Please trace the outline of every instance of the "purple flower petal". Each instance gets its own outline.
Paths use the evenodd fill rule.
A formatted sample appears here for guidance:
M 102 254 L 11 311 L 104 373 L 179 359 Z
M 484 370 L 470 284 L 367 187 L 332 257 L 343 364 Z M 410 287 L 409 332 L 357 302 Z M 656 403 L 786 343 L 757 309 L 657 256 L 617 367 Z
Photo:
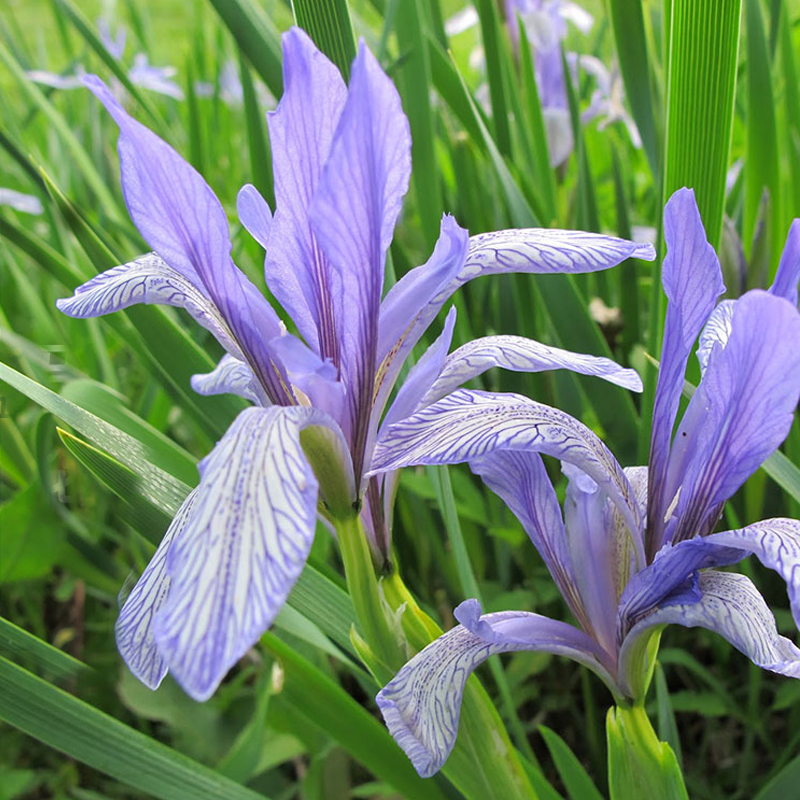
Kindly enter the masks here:
M 200 463 L 201 479 L 188 520 L 168 550 L 167 571 L 171 582 L 166 602 L 155 617 L 154 630 L 156 646 L 176 679 L 195 700 L 207 700 L 226 673 L 270 625 L 306 562 L 316 526 L 317 481 L 299 443 L 300 429 L 309 424 L 325 424 L 324 416 L 308 408 L 268 408 L 243 410 L 209 456 Z
M 578 421 L 563 412 L 519 395 L 471 391 L 461 389 L 388 428 L 377 442 L 372 464 L 372 474 L 417 464 L 448 464 L 474 460 L 479 457 L 499 450 L 516 450 L 540 452 L 574 464 L 592 477 L 615 502 L 628 523 L 637 553 L 641 556 L 641 516 L 633 489 L 615 458 L 595 434 Z
M 619 630 L 621 639 L 633 625 L 647 614 L 698 570 L 734 564 L 754 553 L 766 567 L 776 571 L 786 581 L 793 614 L 800 630 L 800 521 L 783 518 L 775 518 L 756 523 L 747 527 L 683 541 L 674 546 L 665 546 L 657 555 L 653 563 L 633 577 L 622 595 L 619 610 Z
M 563 470 L 569 479 L 564 504 L 564 524 L 572 568 L 588 622 L 586 629 L 608 653 L 616 653 L 616 615 L 618 604 L 618 590 L 622 580 L 619 574 L 621 568 L 626 571 L 631 560 L 630 538 L 625 530 L 617 531 L 614 524 L 614 507 L 595 482 L 580 470 L 569 464 L 564 464 Z
M 220 310 L 208 296 L 202 285 L 172 268 L 156 253 L 149 253 L 131 262 L 115 267 L 98 275 L 76 289 L 73 297 L 56 300 L 56 306 L 66 315 L 77 318 L 97 317 L 123 309 L 138 303 L 171 305 L 186 309 L 197 322 L 210 331 L 225 349 L 234 356 L 244 358 L 242 352 Z
M 787 437 L 800 396 L 800 313 L 785 300 L 755 289 L 735 302 L 729 341 L 711 360 L 678 428 L 670 457 L 665 488 L 665 498 L 674 514 L 668 519 L 666 535 L 674 542 L 710 532 L 716 522 L 720 507 Z
M 735 300 L 723 300 L 714 309 L 704 327 L 699 340 L 697 351 L 697 357 L 700 365 L 701 375 L 705 373 L 709 362 L 714 352 L 725 347 L 730 336 Z
M 268 116 L 275 182 L 276 211 L 266 250 L 265 274 L 268 287 L 292 318 L 306 342 L 324 357 L 332 358 L 338 365 L 337 337 L 331 293 L 330 265 L 312 232 L 309 216 L 312 201 L 318 189 L 323 167 L 330 154 L 333 138 L 346 98 L 346 88 L 338 70 L 314 45 L 310 39 L 300 28 L 294 27 L 282 36 L 283 53 L 284 93 L 277 109 Z
M 713 309 L 718 297 L 725 290 L 718 258 L 707 240 L 692 189 L 680 189 L 672 195 L 664 210 L 664 233 L 667 249 L 662 270 L 662 281 L 668 300 L 652 427 L 649 483 L 648 548 L 651 556 L 662 544 L 665 509 L 672 497 L 665 497 L 665 484 L 671 437 L 682 391 L 686 367 L 692 346 Z
M 614 384 L 636 391 L 642 391 L 641 380 L 635 370 L 624 368 L 607 358 L 575 353 L 546 345 L 520 336 L 500 335 L 476 339 L 462 346 L 448 357 L 440 373 L 422 400 L 422 404 L 429 404 L 436 401 L 473 378 L 494 367 L 498 367 L 518 372 L 536 372 L 555 369 L 568 369 L 578 373 L 603 378 Z
M 429 645 L 404 666 L 386 687 L 375 698 L 392 736 L 406 753 L 421 776 L 428 777 L 436 773 L 446 761 L 456 741 L 464 687 L 471 672 L 493 654 L 526 650 L 548 652 L 569 657 L 593 669 L 612 685 L 612 680 L 598 658 L 597 647 L 587 635 L 570 625 L 535 614 L 523 612 L 502 612 L 480 616 L 480 605 L 473 600 L 461 604 L 455 612 L 463 624 L 452 629 Z
M 442 332 L 408 373 L 399 390 L 382 423 L 384 429 L 390 425 L 409 416 L 419 408 L 422 399 L 440 373 L 445 363 L 452 339 L 456 316 L 456 309 L 454 305 L 448 313 Z
M 634 696 L 637 690 L 630 679 L 642 666 L 635 662 L 654 627 L 677 623 L 686 627 L 703 627 L 721 635 L 758 666 L 783 675 L 800 678 L 800 650 L 788 639 L 778 634 L 774 618 L 763 598 L 749 579 L 743 575 L 708 571 L 700 575 L 694 597 L 691 592 L 681 592 L 638 623 L 626 637 L 620 652 L 619 663 L 620 678 L 623 688 Z
M 361 473 L 374 394 L 379 311 L 384 275 L 385 256 L 410 178 L 410 140 L 409 127 L 396 89 L 362 40 L 353 67 L 348 96 L 311 210 L 312 227 L 336 274 L 333 293 L 339 337 L 341 370 L 348 389 L 348 424 L 346 430 L 350 437 L 356 476 Z
M 522 451 L 496 451 L 470 461 L 470 467 L 475 474 L 480 476 L 487 486 L 503 500 L 522 525 L 548 568 L 570 609 L 586 630 L 591 629 L 590 621 L 583 604 L 573 568 L 561 512 L 556 495 L 539 453 Z
M 254 370 L 274 399 L 284 397 L 276 365 L 263 343 L 280 334 L 280 325 L 276 314 L 256 288 L 232 262 L 227 218 L 216 196 L 201 175 L 174 150 L 151 131 L 128 115 L 97 76 L 86 76 L 84 83 L 101 101 L 120 127 L 118 147 L 125 200 L 132 219 L 147 243 L 168 265 L 204 291 L 218 308 Z
M 455 277 L 463 267 L 468 245 L 468 232 L 459 226 L 451 215 L 445 214 L 442 218 L 439 238 L 427 263 L 409 271 L 391 288 L 382 302 L 380 310 L 378 356 L 382 360 L 392 351 L 397 351 L 399 343 L 405 343 L 412 337 L 411 347 L 417 342 L 425 329 L 419 330 L 417 336 L 409 337 L 410 332 L 418 330 L 414 324 L 421 311 L 425 309 L 432 296 L 436 295 L 444 285 Z
M 167 556 L 173 540 L 182 534 L 191 515 L 198 491 L 194 490 L 186 498 L 178 511 L 150 562 L 121 609 L 115 628 L 116 641 L 120 654 L 133 674 L 151 690 L 156 690 L 168 671 L 167 663 L 158 650 L 153 633 L 153 620 L 166 601 L 170 586 L 170 579 L 167 569 Z
M 253 237 L 264 249 L 268 249 L 269 234 L 272 223 L 272 215 L 268 205 L 254 185 L 246 184 L 240 190 L 237 196 L 237 213 L 242 224 Z
M 193 375 L 191 381 L 192 389 L 199 394 L 204 395 L 234 394 L 243 397 L 260 406 L 266 406 L 270 404 L 263 389 L 250 368 L 245 362 L 227 353 L 211 373 Z
M 791 224 L 774 282 L 769 291 L 773 294 L 787 299 L 792 305 L 797 306 L 798 302 L 798 283 L 800 283 L 800 219 L 795 219 Z

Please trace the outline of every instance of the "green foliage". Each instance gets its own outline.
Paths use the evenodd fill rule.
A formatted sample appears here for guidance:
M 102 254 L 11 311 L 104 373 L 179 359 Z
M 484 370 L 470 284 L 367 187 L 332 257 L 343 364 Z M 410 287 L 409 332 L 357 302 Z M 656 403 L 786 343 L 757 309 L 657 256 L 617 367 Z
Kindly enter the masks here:
M 642 227 L 659 228 L 662 203 L 679 185 L 694 187 L 712 244 L 725 234 L 747 253 L 749 283 L 766 285 L 800 201 L 800 107 L 797 2 L 585 0 L 596 24 L 588 36 L 569 26 L 564 48 L 617 64 L 644 148 L 635 148 L 622 123 L 581 119 L 599 85 L 583 68 L 570 88 L 575 149 L 561 166 L 550 164 L 549 116 L 535 78 L 538 39 L 523 25 L 517 47 L 507 33 L 503 2 L 477 0 L 477 25 L 449 35 L 445 23 L 465 5 L 457 0 L 208 0 L 126 0 L 115 8 L 128 30 L 128 48 L 119 59 L 106 50 L 97 26 L 100 0 L 9 2 L 0 18 L 0 185 L 38 196 L 45 210 L 37 217 L 0 207 L 0 715 L 3 722 L 0 795 L 86 799 L 155 797 L 386 798 L 597 798 L 603 779 L 591 720 L 612 701 L 570 662 L 531 652 L 493 659 L 469 681 L 458 744 L 441 777 L 423 782 L 385 732 L 372 701 L 377 687 L 357 634 L 365 599 L 348 595 L 339 546 L 320 524 L 312 555 L 273 629 L 204 706 L 191 702 L 170 678 L 153 694 L 122 669 L 112 633 L 121 591 L 128 592 L 197 477 L 197 464 L 245 405 L 236 397 L 201 397 L 190 391 L 190 375 L 211 370 L 221 352 L 213 340 L 174 309 L 138 306 L 96 321 L 75 321 L 56 312 L 55 301 L 98 272 L 141 255 L 146 247 L 129 220 L 120 189 L 115 127 L 87 91 L 61 91 L 33 82 L 27 72 L 40 69 L 71 75 L 78 64 L 118 84 L 129 110 L 190 159 L 216 191 L 230 216 L 234 260 L 263 289 L 263 252 L 235 220 L 235 198 L 240 185 L 252 181 L 274 207 L 267 112 L 282 93 L 280 34 L 297 19 L 346 75 L 362 35 L 398 87 L 412 131 L 414 171 L 390 258 L 397 278 L 429 257 L 444 211 L 473 233 L 515 226 L 586 227 L 630 236 Z M 706 632 L 668 630 L 655 672 L 650 724 L 644 709 L 611 709 L 608 725 L 611 797 L 683 797 L 676 764 L 682 763 L 690 795 L 702 799 L 787 797 L 798 776 L 800 705 L 796 684 L 769 674 L 753 679 L 744 659 Z M 664 303 L 656 269 L 633 261 L 603 276 L 518 276 L 474 281 L 453 298 L 460 312 L 453 347 L 473 337 L 504 332 L 614 359 L 647 371 L 649 392 L 641 399 L 593 378 L 487 372 L 473 383 L 479 388 L 520 392 L 569 411 L 597 431 L 627 466 L 646 450 L 655 373 L 643 353 L 658 354 Z M 401 660 L 454 623 L 450 610 L 467 596 L 479 598 L 488 612 L 514 608 L 569 619 L 550 577 L 514 516 L 465 469 L 403 472 L 395 508 L 393 553 L 399 574 L 381 576 L 371 600 L 403 610 L 397 624 L 411 643 Z M 800 429 L 796 423 L 787 444 L 736 497 L 726 511 L 731 522 L 795 514 L 800 506 Z M 136 52 L 176 69 L 186 101 L 160 96 L 134 81 L 129 70 Z M 754 565 L 784 635 L 794 630 L 781 581 Z M 230 63 L 241 80 L 241 102 L 222 91 Z M 742 176 L 726 190 L 726 171 L 742 159 Z M 440 332 L 436 323 L 417 354 Z

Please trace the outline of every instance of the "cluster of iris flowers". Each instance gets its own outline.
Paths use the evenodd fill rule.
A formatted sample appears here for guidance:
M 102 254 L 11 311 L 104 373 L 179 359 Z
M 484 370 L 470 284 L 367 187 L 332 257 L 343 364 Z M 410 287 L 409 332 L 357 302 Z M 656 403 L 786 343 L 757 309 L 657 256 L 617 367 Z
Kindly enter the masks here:
M 456 309 L 447 313 L 439 336 L 400 382 L 401 368 L 453 293 L 471 278 L 507 272 L 576 273 L 607 269 L 630 257 L 654 260 L 653 247 L 598 234 L 544 229 L 509 230 L 471 236 L 447 215 L 431 257 L 383 294 L 385 261 L 411 173 L 409 128 L 397 92 L 363 41 L 359 48 L 349 85 L 301 29 L 283 35 L 284 96 L 268 118 L 275 179 L 275 214 L 250 184 L 239 191 L 238 219 L 264 248 L 266 287 L 296 328 L 297 336 L 232 260 L 227 215 L 206 181 L 168 145 L 130 116 L 98 77 L 83 79 L 118 124 L 122 185 L 129 213 L 152 253 L 100 274 L 58 305 L 70 317 L 97 317 L 141 302 L 180 306 L 218 339 L 226 353 L 212 374 L 195 376 L 191 385 L 200 394 L 234 393 L 251 401 L 199 467 L 200 483 L 185 500 L 154 556 L 122 608 L 116 630 L 119 650 L 132 672 L 152 689 L 170 672 L 195 700 L 210 698 L 226 673 L 271 625 L 306 562 L 319 518 L 342 537 L 356 519 L 374 564 L 382 568 L 391 560 L 391 518 L 399 468 L 412 465 L 467 462 L 519 519 L 549 569 L 578 625 L 523 612 L 482 613 L 477 601 L 467 600 L 455 610 L 459 625 L 411 658 L 376 698 L 391 732 L 421 775 L 432 775 L 443 765 L 456 740 L 461 697 L 468 674 L 490 654 L 537 649 L 571 657 L 598 674 L 618 704 L 642 699 L 652 670 L 652 640 L 668 622 L 714 629 L 763 668 L 800 678 L 800 649 L 778 633 L 771 612 L 749 578 L 715 569 L 754 555 L 786 579 L 794 618 L 800 626 L 800 522 L 774 518 L 737 530 L 714 533 L 725 502 L 786 438 L 800 394 L 800 317 L 796 304 L 800 269 L 800 221 L 793 224 L 773 287 L 716 304 L 724 289 L 717 257 L 707 242 L 691 190 L 679 190 L 665 207 L 663 284 L 669 301 L 654 412 L 650 465 L 623 468 L 595 433 L 570 415 L 526 397 L 461 389 L 462 385 L 492 367 L 531 372 L 565 368 L 640 392 L 639 375 L 605 358 L 573 353 L 513 335 L 484 336 L 450 352 Z M 673 435 L 688 360 L 697 337 L 702 379 Z M 563 514 L 541 455 L 558 458 L 569 481 Z

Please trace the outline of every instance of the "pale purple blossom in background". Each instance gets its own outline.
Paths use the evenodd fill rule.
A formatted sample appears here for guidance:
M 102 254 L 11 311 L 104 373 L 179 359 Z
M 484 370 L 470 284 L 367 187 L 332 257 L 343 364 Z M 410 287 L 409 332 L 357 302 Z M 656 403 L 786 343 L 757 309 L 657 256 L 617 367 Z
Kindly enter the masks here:
M 739 529 L 714 533 L 726 502 L 788 436 L 800 396 L 800 314 L 797 309 L 800 274 L 800 219 L 793 221 L 773 287 L 716 303 L 725 288 L 717 256 L 707 240 L 691 190 L 683 189 L 674 194 L 665 208 L 663 282 L 668 301 L 654 411 L 649 465 L 624 469 L 592 431 L 565 413 L 517 395 L 461 390 L 389 427 L 373 457 L 373 470 L 391 470 L 411 465 L 467 462 L 518 518 L 549 569 L 578 626 L 520 610 L 483 614 L 477 600 L 467 600 L 454 611 L 459 623 L 408 662 L 376 698 L 390 731 L 423 777 L 440 770 L 456 740 L 462 695 L 468 675 L 491 654 L 530 650 L 567 656 L 597 673 L 618 702 L 643 701 L 652 667 L 651 637 L 669 623 L 706 628 L 723 636 L 757 665 L 783 675 L 800 678 L 800 648 L 780 633 L 764 599 L 747 576 L 712 569 L 732 565 L 752 554 L 786 581 L 792 615 L 800 629 L 800 521 L 786 518 L 764 520 Z M 689 357 L 697 337 L 702 378 L 674 432 Z M 559 458 L 568 482 L 563 513 L 540 454 Z
M 7 206 L 15 210 L 32 215 L 41 215 L 43 212 L 43 207 L 40 199 L 36 196 L 22 193 L 12 189 L 0 187 L 0 206 Z
M 72 317 L 94 317 L 144 302 L 181 306 L 216 337 L 227 353 L 211 374 L 194 376 L 192 387 L 201 394 L 235 393 L 252 402 L 199 466 L 200 484 L 185 500 L 144 573 L 123 606 L 116 628 L 119 650 L 135 676 L 154 689 L 169 670 L 194 699 L 208 699 L 226 673 L 272 623 L 304 565 L 314 537 L 318 515 L 333 522 L 360 512 L 376 562 L 389 559 L 391 512 L 398 473 L 376 469 L 372 459 L 388 426 L 430 406 L 493 366 L 524 372 L 566 368 L 640 391 L 639 376 L 607 359 L 572 353 L 516 336 L 488 336 L 448 353 L 456 316 L 451 308 L 439 337 L 423 354 L 390 401 L 404 362 L 455 290 L 474 277 L 504 272 L 573 273 L 606 269 L 629 257 L 654 258 L 654 248 L 594 233 L 531 229 L 494 232 L 471 237 L 449 214 L 442 217 L 440 237 L 427 263 L 408 272 L 383 296 L 385 257 L 411 176 L 410 133 L 398 93 L 364 43 L 360 44 L 348 88 L 335 67 L 299 28 L 283 35 L 284 95 L 276 111 L 268 115 L 276 198 L 275 215 L 252 185 L 241 188 L 236 205 L 241 222 L 265 250 L 265 284 L 299 333 L 293 335 L 267 300 L 233 263 L 227 216 L 203 177 L 162 140 L 127 114 L 98 77 L 85 80 L 120 127 L 119 149 L 124 195 L 131 217 L 153 252 L 96 276 L 57 306 Z M 301 447 L 300 431 L 315 437 L 311 448 Z

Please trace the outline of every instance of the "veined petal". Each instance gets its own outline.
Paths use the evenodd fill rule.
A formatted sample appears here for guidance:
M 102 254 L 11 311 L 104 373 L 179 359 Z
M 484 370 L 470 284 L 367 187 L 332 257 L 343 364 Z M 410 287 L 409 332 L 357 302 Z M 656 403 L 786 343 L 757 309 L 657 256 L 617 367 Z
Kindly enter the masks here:
M 751 581 L 743 575 L 710 571 L 700 574 L 695 591 L 680 592 L 672 599 L 668 599 L 658 608 L 638 623 L 627 636 L 620 651 L 619 670 L 621 683 L 626 692 L 635 678 L 631 671 L 638 668 L 632 657 L 640 647 L 643 637 L 649 635 L 653 627 L 669 624 L 678 624 L 688 627 L 703 627 L 721 635 L 759 666 L 774 672 L 792 677 L 800 677 L 800 650 L 788 639 L 778 634 L 774 618 L 763 598 Z
M 661 358 L 656 391 L 651 439 L 649 487 L 648 548 L 651 555 L 662 545 L 665 510 L 672 498 L 664 496 L 671 437 L 679 405 L 687 362 L 693 345 L 713 309 L 717 299 L 724 290 L 720 265 L 712 246 L 708 243 L 692 189 L 683 188 L 674 193 L 667 203 L 664 212 L 664 235 L 668 250 L 662 268 L 662 282 L 668 299 Z
M 593 272 L 610 268 L 631 257 L 653 260 L 656 252 L 650 243 L 640 244 L 600 234 L 552 229 L 514 229 L 481 234 L 469 238 L 466 257 L 460 255 L 460 241 L 456 234 L 462 230 L 453 224 L 446 229 L 451 241 L 448 251 L 454 256 L 442 270 L 442 276 L 448 278 L 419 311 L 406 335 L 406 340 L 416 342 L 451 295 L 468 281 L 483 275 L 518 272 L 540 274 Z M 420 279 L 427 265 L 411 272 L 389 293 L 384 303 L 388 304 L 393 293 L 419 270 Z M 448 277 L 449 270 L 458 263 L 459 258 L 464 258 L 459 270 Z M 441 243 L 445 232 L 444 222 Z
M 675 542 L 708 532 L 715 523 L 719 508 L 781 443 L 788 434 L 800 396 L 800 315 L 788 301 L 755 289 L 736 301 L 733 312 L 732 331 L 725 347 L 712 358 L 678 428 L 669 461 L 665 496 L 675 515 L 667 522 L 666 537 Z
M 721 349 L 725 347 L 730 336 L 735 300 L 722 300 L 714 309 L 704 327 L 700 337 L 696 354 L 700 365 L 701 375 L 704 375 L 712 355 L 717 348 Z
M 578 373 L 603 378 L 614 384 L 636 391 L 642 391 L 642 382 L 635 370 L 623 368 L 610 359 L 575 353 L 546 345 L 520 336 L 498 335 L 476 339 L 460 347 L 448 357 L 440 373 L 422 399 L 421 404 L 429 404 L 436 401 L 473 378 L 493 367 L 498 367 L 518 372 L 536 372 L 554 369 L 568 369 Z
M 330 264 L 317 243 L 310 224 L 309 213 L 346 99 L 346 87 L 338 70 L 314 45 L 310 38 L 299 28 L 295 27 L 282 35 L 284 94 L 276 110 L 268 115 L 275 181 L 276 212 L 266 250 L 265 275 L 269 289 L 292 317 L 305 341 L 324 357 L 332 358 L 338 365 L 337 342 L 331 292 Z
M 796 307 L 798 303 L 798 283 L 800 283 L 800 217 L 792 222 L 782 254 L 774 282 L 769 292 L 786 299 Z
M 377 429 L 377 422 L 388 400 L 400 371 L 410 352 L 425 332 L 443 303 L 432 314 L 428 308 L 430 299 L 452 280 L 463 266 L 468 244 L 468 232 L 457 225 L 453 217 L 444 214 L 441 224 L 440 234 L 431 257 L 425 264 L 411 270 L 392 287 L 380 305 L 379 334 L 373 408 L 373 424 L 370 433 L 372 440 Z
M 206 700 L 236 661 L 250 648 L 273 621 L 305 563 L 315 532 L 318 484 L 299 443 L 300 428 L 310 424 L 324 424 L 324 416 L 310 408 L 274 407 L 246 410 L 240 414 L 209 456 L 200 463 L 201 481 L 195 493 L 194 505 L 180 535 L 174 538 L 167 555 L 167 571 L 171 582 L 168 598 L 154 619 L 154 633 L 158 649 L 178 682 L 197 700 Z
M 141 577 L 123 605 L 115 627 L 116 642 L 120 653 L 131 672 L 150 689 L 156 690 L 168 671 L 167 663 L 158 650 L 153 633 L 153 620 L 166 601 L 170 586 L 170 578 L 167 571 L 167 555 L 173 540 L 182 534 L 190 517 L 197 495 L 196 489 L 187 496 L 165 534 L 163 539 Z
M 582 471 L 566 462 L 562 469 L 569 479 L 564 504 L 564 523 L 572 567 L 588 621 L 587 629 L 608 653 L 616 653 L 616 614 L 618 606 L 619 566 L 626 570 L 630 559 L 628 544 L 631 537 L 625 536 L 618 543 L 613 522 L 614 507 L 595 482 Z
M 272 222 L 272 214 L 266 201 L 253 184 L 246 184 L 240 190 L 237 196 L 237 213 L 242 224 L 253 237 L 263 248 L 267 249 Z
M 354 63 L 348 95 L 311 209 L 312 229 L 336 273 L 336 288 L 333 293 L 339 337 L 341 370 L 348 389 L 349 432 L 356 476 L 361 474 L 374 393 L 379 312 L 386 253 L 410 178 L 410 140 L 409 127 L 396 89 L 362 40 Z
M 548 652 L 569 657 L 590 667 L 613 685 L 596 654 L 597 647 L 587 635 L 570 625 L 535 614 L 523 612 L 501 612 L 481 616 L 479 603 L 473 600 L 461 604 L 455 612 L 462 624 L 447 632 L 414 657 L 377 696 L 376 700 L 392 735 L 406 753 L 421 776 L 428 777 L 436 773 L 446 761 L 456 741 L 462 698 L 467 679 L 480 664 L 493 654 L 526 650 Z
M 570 609 L 585 629 L 591 630 L 590 620 L 584 606 L 573 568 L 561 511 L 558 500 L 540 455 L 534 452 L 509 450 L 493 452 L 470 461 L 470 467 L 475 474 L 479 475 L 489 488 L 501 498 L 520 522 L 548 568 Z
M 573 464 L 591 476 L 619 507 L 629 526 L 637 553 L 641 556 L 641 516 L 634 492 L 616 459 L 594 433 L 572 417 L 556 409 L 515 394 L 481 392 L 461 389 L 388 428 L 377 442 L 372 464 L 372 474 L 415 464 L 446 464 L 472 461 L 481 456 L 500 450 L 524 450 L 543 453 Z
M 466 256 L 469 238 L 466 230 L 460 227 L 452 215 L 446 214 L 442 217 L 439 236 L 432 254 L 426 263 L 409 271 L 391 288 L 382 302 L 380 310 L 378 356 L 382 360 L 402 342 L 407 341 L 418 316 L 435 294 L 461 270 Z M 413 339 L 412 346 L 423 332 L 424 328 Z
M 264 406 L 269 405 L 269 400 L 260 384 L 249 366 L 243 361 L 227 353 L 211 373 L 193 375 L 191 381 L 192 389 L 200 395 L 236 394 L 249 400 L 257 405 Z
M 407 417 L 417 410 L 423 397 L 439 375 L 445 363 L 452 339 L 456 316 L 456 309 L 454 305 L 448 313 L 441 335 L 430 346 L 410 371 L 399 390 L 382 423 L 383 428 Z
M 156 253 L 149 253 L 135 260 L 103 272 L 77 288 L 72 297 L 56 300 L 56 307 L 70 317 L 83 318 L 96 317 L 117 311 L 138 303 L 171 305 L 186 309 L 197 322 L 210 331 L 225 349 L 234 356 L 245 358 L 220 310 L 201 287 L 170 266 Z
M 118 143 L 123 191 L 131 218 L 147 243 L 168 265 L 210 298 L 221 313 L 246 358 L 274 399 L 285 400 L 275 363 L 262 344 L 280 333 L 280 325 L 276 314 L 256 288 L 233 263 L 227 218 L 218 199 L 201 175 L 171 147 L 143 125 L 128 115 L 107 87 L 95 76 L 87 76 L 83 82 L 96 95 L 119 126 L 120 132 Z

